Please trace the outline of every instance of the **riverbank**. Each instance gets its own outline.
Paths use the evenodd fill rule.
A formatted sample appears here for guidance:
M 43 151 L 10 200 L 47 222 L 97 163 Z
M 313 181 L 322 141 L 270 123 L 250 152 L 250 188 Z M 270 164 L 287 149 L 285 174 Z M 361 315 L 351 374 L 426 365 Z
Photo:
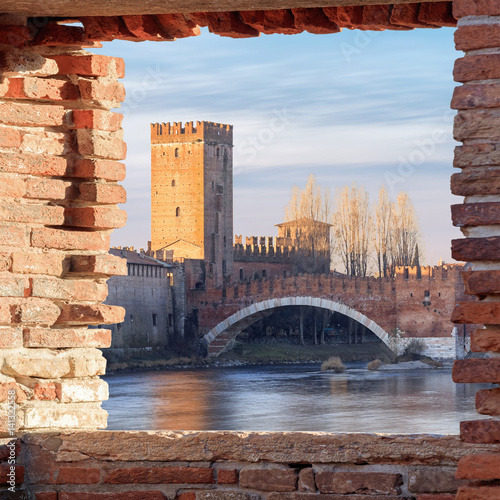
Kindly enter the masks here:
M 152 356 L 108 363 L 107 373 L 129 372 L 153 370 L 177 370 L 199 368 L 228 367 L 241 366 L 279 365 L 321 363 L 333 356 L 337 356 L 344 362 L 369 362 L 376 359 L 383 361 L 388 366 L 394 361 L 391 357 L 391 353 L 385 345 L 380 343 L 321 345 L 309 345 L 273 344 L 243 343 L 237 345 L 233 350 L 223 353 L 218 358 L 179 357 L 169 354 Z M 404 365 L 400 363 L 399 369 L 404 369 Z

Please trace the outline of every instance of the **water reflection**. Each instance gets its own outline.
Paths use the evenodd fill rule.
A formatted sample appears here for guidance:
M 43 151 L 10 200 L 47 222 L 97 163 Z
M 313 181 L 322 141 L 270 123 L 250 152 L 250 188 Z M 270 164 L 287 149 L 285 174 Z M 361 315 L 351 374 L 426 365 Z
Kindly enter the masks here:
M 372 372 L 354 367 L 342 374 L 320 372 L 318 366 L 298 365 L 281 367 L 257 367 L 180 371 L 152 372 L 105 376 L 110 386 L 110 400 L 102 404 L 109 413 L 108 429 L 191 430 L 248 430 L 293 431 L 421 433 L 458 433 L 460 420 L 479 418 L 474 407 L 474 394 L 479 387 L 492 387 L 488 384 L 453 384 L 450 371 L 424 371 Z

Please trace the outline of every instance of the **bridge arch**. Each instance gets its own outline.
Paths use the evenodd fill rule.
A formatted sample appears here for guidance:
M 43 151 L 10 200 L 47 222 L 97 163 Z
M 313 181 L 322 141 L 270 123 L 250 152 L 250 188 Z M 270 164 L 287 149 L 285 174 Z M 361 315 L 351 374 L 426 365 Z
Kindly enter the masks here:
M 269 299 L 251 304 L 228 317 L 213 328 L 203 337 L 203 341 L 207 347 L 208 356 L 215 357 L 224 352 L 235 338 L 245 329 L 259 319 L 269 314 L 271 311 L 280 307 L 291 306 L 310 306 L 337 312 L 353 319 L 364 326 L 373 333 L 393 351 L 393 347 L 389 344 L 390 335 L 381 327 L 363 314 L 348 306 L 328 299 L 305 296 L 287 297 Z

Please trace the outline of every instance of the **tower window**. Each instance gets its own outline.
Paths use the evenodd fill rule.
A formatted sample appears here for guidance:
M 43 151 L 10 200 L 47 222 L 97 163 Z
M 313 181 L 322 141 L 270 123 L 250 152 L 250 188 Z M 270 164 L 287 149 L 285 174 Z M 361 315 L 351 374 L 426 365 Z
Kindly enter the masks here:
M 158 315 L 154 313 L 152 314 L 153 326 L 158 326 Z
M 177 159 L 179 156 L 179 148 L 175 148 L 175 150 L 174 154 Z
M 239 276 L 240 280 L 243 280 L 244 276 L 244 272 L 242 268 L 240 268 L 239 272 Z
M 429 290 L 425 290 L 424 293 L 424 297 L 430 297 L 430 292 Z
M 177 207 L 175 213 L 177 218 L 178 217 L 180 216 L 180 207 Z
M 172 180 L 171 182 L 171 186 L 174 187 L 175 187 L 176 183 L 175 180 Z
M 262 277 L 265 278 L 267 277 L 267 271 L 266 269 L 262 269 Z
M 216 150 L 216 155 L 218 159 L 220 155 L 220 150 L 218 147 Z

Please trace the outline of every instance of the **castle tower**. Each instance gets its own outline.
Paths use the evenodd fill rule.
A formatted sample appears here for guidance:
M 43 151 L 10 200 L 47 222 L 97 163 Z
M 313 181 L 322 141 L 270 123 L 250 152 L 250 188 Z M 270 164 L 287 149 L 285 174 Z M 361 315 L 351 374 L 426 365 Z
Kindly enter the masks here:
M 212 272 L 217 284 L 221 284 L 224 276 L 229 276 L 232 272 L 233 203 L 232 180 L 232 159 L 233 133 L 232 126 L 208 122 L 187 122 L 183 127 L 181 123 L 156 123 L 151 125 L 151 247 L 153 251 L 161 249 L 174 251 L 174 258 L 201 259 L 208 265 L 207 272 Z

